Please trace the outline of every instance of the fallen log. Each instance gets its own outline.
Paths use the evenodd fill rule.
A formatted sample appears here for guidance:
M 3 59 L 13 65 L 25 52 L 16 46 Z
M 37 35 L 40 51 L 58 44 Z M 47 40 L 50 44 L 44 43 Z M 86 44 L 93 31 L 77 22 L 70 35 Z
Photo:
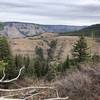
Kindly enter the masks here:
M 32 87 L 28 87 L 17 89 L 0 89 L 1 92 L 12 92 L 17 91 L 21 91 L 29 89 L 56 89 L 53 87 L 37 87 L 39 86 L 35 87 L 31 86 Z
M 24 99 L 14 99 L 6 98 L 0 97 L 0 100 L 26 100 Z
M 68 100 L 70 98 L 66 97 L 64 98 L 58 97 L 60 98 L 55 98 L 43 99 L 46 100 Z

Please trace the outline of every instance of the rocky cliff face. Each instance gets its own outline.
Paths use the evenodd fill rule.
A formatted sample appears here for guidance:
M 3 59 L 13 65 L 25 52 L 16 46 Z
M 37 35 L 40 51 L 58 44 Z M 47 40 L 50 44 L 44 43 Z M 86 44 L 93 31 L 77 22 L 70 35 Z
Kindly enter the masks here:
M 45 31 L 43 28 L 36 24 L 24 23 L 11 22 L 7 22 L 6 24 L 5 22 L 3 33 L 5 36 L 12 38 L 19 38 L 31 36 L 37 35 L 41 33 L 44 33 Z
M 60 32 L 58 33 L 63 32 L 67 32 L 71 31 L 69 32 L 79 30 L 85 27 L 83 26 L 74 26 L 60 25 L 42 25 L 29 23 L 15 22 L 5 22 L 4 25 L 4 30 L 1 32 L 0 33 L 10 38 L 19 38 L 32 36 L 42 34 L 40 33 L 51 32 L 56 33 Z

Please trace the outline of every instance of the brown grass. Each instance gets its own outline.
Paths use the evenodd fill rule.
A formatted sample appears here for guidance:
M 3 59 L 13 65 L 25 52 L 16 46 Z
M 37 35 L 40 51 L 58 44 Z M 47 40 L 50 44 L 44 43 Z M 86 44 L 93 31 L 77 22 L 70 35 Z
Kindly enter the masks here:
M 72 100 L 100 100 L 100 64 L 98 65 L 96 65 L 96 67 L 88 65 L 82 65 L 80 70 L 76 70 L 78 71 L 71 73 L 73 74 L 69 74 L 68 77 L 67 75 L 65 79 L 61 79 L 63 80 L 57 82 L 56 85 L 59 91 L 60 96 L 67 97 L 65 96 L 70 96 L 68 97 Z
M 45 57 L 49 56 L 46 54 L 48 54 L 47 51 L 50 47 L 49 47 L 48 43 L 50 43 L 50 41 L 55 40 L 57 40 L 57 45 L 55 51 L 55 55 L 54 53 L 53 58 L 57 60 L 64 61 L 66 59 L 67 55 L 71 56 L 71 50 L 73 46 L 73 45 L 78 39 L 78 37 L 76 36 L 58 36 L 53 33 L 44 33 L 38 36 L 26 38 L 21 38 L 11 39 L 9 40 L 10 42 L 11 49 L 14 55 L 18 54 L 23 55 L 27 55 L 31 56 L 35 55 L 35 50 L 36 46 L 43 48 Z M 89 51 L 90 52 L 94 54 L 95 53 L 99 54 L 100 56 L 100 42 L 96 42 L 92 40 L 94 39 L 90 38 L 87 38 L 88 46 L 90 48 Z

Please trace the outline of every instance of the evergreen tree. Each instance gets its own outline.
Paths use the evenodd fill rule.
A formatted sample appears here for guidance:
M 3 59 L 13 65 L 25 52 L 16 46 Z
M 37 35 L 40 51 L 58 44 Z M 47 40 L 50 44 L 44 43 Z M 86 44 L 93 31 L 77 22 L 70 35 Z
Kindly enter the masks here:
M 4 76 L 3 75 L 3 71 L 5 71 L 6 67 L 8 64 L 6 63 L 2 60 L 1 62 L 0 60 L 0 77 Z
M 10 62 L 12 58 L 9 45 L 7 39 L 4 37 L 0 37 L 0 60 L 4 60 L 4 61 L 9 63 L 9 60 Z
M 66 70 L 70 68 L 71 64 L 69 57 L 68 55 L 66 59 L 63 63 L 61 63 L 56 66 L 56 71 L 58 72 L 62 72 L 62 73 L 66 71 Z
M 15 58 L 14 62 L 17 69 L 23 66 L 24 60 L 23 62 L 24 58 L 20 55 L 16 55 Z
M 84 35 L 81 35 L 79 39 L 75 44 L 73 47 L 72 54 L 74 58 L 74 61 L 77 63 L 83 62 L 87 60 L 88 60 L 89 56 L 88 49 L 89 49 L 87 45 L 87 43 L 85 39 Z
M 53 60 L 53 58 L 57 44 L 57 40 L 52 40 L 49 44 L 50 49 L 49 47 L 48 52 L 48 59 L 49 61 Z
M 14 62 L 13 57 L 11 53 L 10 47 L 8 41 L 5 37 L 0 37 L 0 61 L 2 61 L 3 59 L 4 63 L 7 63 L 7 65 L 5 69 L 6 77 L 10 78 L 14 76 L 15 76 L 16 69 L 14 65 Z
M 48 73 L 49 69 L 48 63 L 47 60 L 42 60 L 38 58 L 37 57 L 34 61 L 34 72 L 35 76 L 39 78 L 44 76 Z
M 25 66 L 25 68 L 28 68 L 30 63 L 30 58 L 31 57 L 28 56 L 24 57 L 23 62 L 23 63 Z
M 92 57 L 92 61 L 95 65 L 95 63 L 99 63 L 100 61 L 100 55 L 94 54 Z
M 67 58 L 63 63 L 62 66 L 62 70 L 63 72 L 67 70 L 65 69 L 69 69 L 70 67 L 70 60 L 68 55 Z
M 37 56 L 42 59 L 44 59 L 43 49 L 41 47 L 37 47 L 35 48 L 36 56 Z
M 23 64 L 25 67 L 25 75 L 29 74 L 27 75 L 29 75 L 31 69 L 30 66 L 33 67 L 31 61 L 30 62 L 30 58 L 31 57 L 27 56 L 23 58 Z
M 27 60 L 24 60 L 25 69 L 24 73 L 25 71 L 24 75 L 29 77 L 33 77 L 34 75 L 34 61 L 36 61 L 32 58 L 26 57 L 25 59 Z
M 34 66 L 33 64 L 34 68 L 34 72 L 35 76 L 39 78 L 40 77 L 41 77 L 45 76 L 48 72 L 49 68 L 48 64 L 48 60 L 45 59 L 43 53 L 43 49 L 40 47 L 36 47 L 36 51 L 35 51 L 37 56 L 36 57 L 34 60 Z
M 3 30 L 4 28 L 4 23 L 0 22 L 0 30 Z

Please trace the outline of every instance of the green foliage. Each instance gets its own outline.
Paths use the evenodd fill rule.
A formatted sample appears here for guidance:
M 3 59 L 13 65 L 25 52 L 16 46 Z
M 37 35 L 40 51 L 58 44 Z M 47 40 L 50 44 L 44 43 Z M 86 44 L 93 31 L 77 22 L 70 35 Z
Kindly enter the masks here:
M 63 63 L 62 66 L 62 71 L 66 71 L 65 70 L 70 68 L 70 60 L 68 55 L 67 58 Z
M 6 63 L 8 64 L 5 70 L 6 72 L 6 77 L 8 77 L 9 78 L 14 76 L 15 74 L 15 69 L 16 71 L 14 64 L 13 58 L 10 50 L 10 47 L 6 38 L 4 37 L 0 37 L 0 61 L 2 61 L 2 60 Z
M 39 78 L 39 77 L 43 77 L 44 76 L 48 73 L 49 69 L 48 61 L 46 60 L 41 60 L 40 58 L 36 58 L 34 61 L 34 75 Z
M 97 63 L 100 62 L 100 55 L 94 54 L 92 57 L 92 59 L 93 63 Z
M 0 37 L 0 60 L 5 60 L 3 61 L 9 62 L 9 61 L 11 58 L 11 54 L 9 45 L 7 39 L 4 37 Z
M 0 78 L 3 74 L 3 71 L 7 68 L 5 67 L 9 64 L 5 63 L 2 59 L 2 61 L 0 61 Z
M 90 48 L 87 47 L 87 43 L 85 39 L 84 35 L 81 35 L 79 39 L 75 44 L 73 47 L 72 54 L 74 58 L 74 61 L 77 63 L 83 62 L 87 60 L 88 60 L 89 56 L 88 49 Z
M 34 72 L 34 59 L 32 58 L 27 58 L 26 64 L 25 67 L 25 74 L 24 72 L 25 76 L 31 77 L 35 77 Z
M 49 69 L 48 65 L 48 61 L 46 60 L 45 60 L 43 52 L 43 49 L 41 47 L 37 47 L 35 50 L 37 56 L 36 57 L 34 60 L 34 65 L 33 63 L 34 71 L 34 75 L 39 78 L 40 77 L 41 77 L 45 76 L 48 72 L 48 67 Z
M 53 55 L 54 55 L 57 44 L 57 40 L 52 40 L 49 44 L 50 49 L 49 47 L 48 52 L 48 60 L 53 60 Z
M 4 28 L 4 23 L 0 22 L 0 30 L 3 30 Z
M 56 69 L 53 68 L 56 66 L 49 66 L 48 73 L 46 75 L 45 79 L 48 81 L 50 81 L 56 78 L 57 73 Z
M 24 65 L 22 64 L 27 62 L 24 62 L 24 59 L 21 55 L 16 55 L 14 61 L 16 68 L 19 68 L 23 66 Z M 26 61 L 26 58 L 25 60 Z
M 83 29 L 79 31 L 81 33 L 85 35 L 86 36 L 91 36 L 93 32 L 94 33 L 95 33 L 96 38 L 97 37 L 100 36 L 99 32 L 100 34 L 100 24 L 95 24 L 97 25 L 93 25 Z
M 80 36 L 80 34 L 84 34 L 84 36 L 89 36 L 89 37 L 93 34 L 91 33 L 95 33 L 96 38 L 97 37 L 100 37 L 100 24 L 96 24 L 96 25 L 89 26 L 78 31 L 70 32 L 63 33 L 60 35 L 64 35 L 75 36 Z
M 37 56 L 42 59 L 44 59 L 43 49 L 40 47 L 36 47 L 35 51 Z
M 25 66 L 26 70 L 26 72 L 30 64 L 30 58 L 31 57 L 27 56 L 23 58 L 23 65 Z
M 67 56 L 67 59 L 62 63 L 58 64 L 56 71 L 64 73 L 62 72 L 64 72 L 68 69 L 70 69 L 71 63 L 71 59 L 70 61 L 69 56 Z
M 48 73 L 49 69 L 48 61 L 44 58 L 43 51 L 43 49 L 39 47 L 36 47 L 35 51 L 36 53 L 36 57 L 32 58 L 28 57 L 29 56 L 26 57 L 16 56 L 15 63 L 17 67 L 23 65 L 25 66 L 24 76 L 33 77 L 37 77 L 38 78 L 43 77 Z

